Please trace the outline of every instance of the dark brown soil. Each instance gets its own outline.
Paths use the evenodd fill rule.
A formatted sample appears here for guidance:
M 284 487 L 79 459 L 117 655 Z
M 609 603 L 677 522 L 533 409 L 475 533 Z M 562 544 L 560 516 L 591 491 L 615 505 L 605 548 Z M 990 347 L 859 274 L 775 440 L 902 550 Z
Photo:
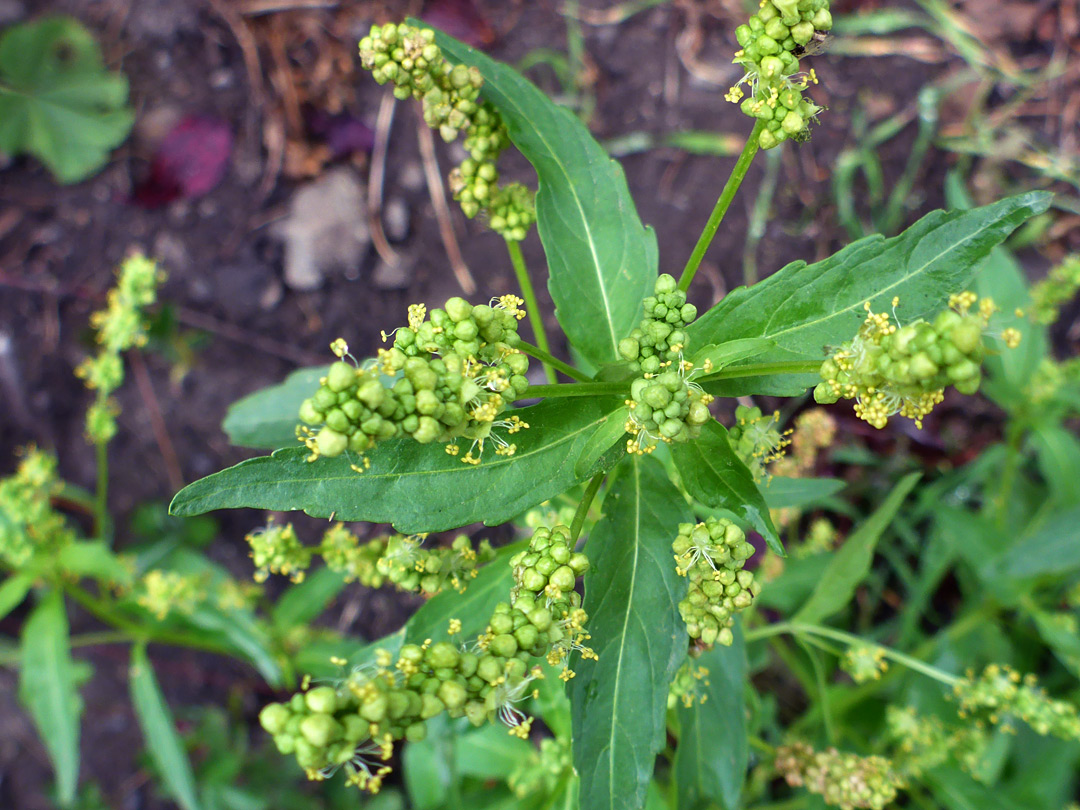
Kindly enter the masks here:
M 405 290 L 379 291 L 369 283 L 378 257 L 371 250 L 356 274 L 331 274 L 318 292 L 293 292 L 282 285 L 282 255 L 268 225 L 282 216 L 295 183 L 281 177 L 266 196 L 258 192 L 264 169 L 263 118 L 253 105 L 241 48 L 219 11 L 229 0 L 34 0 L 25 4 L 33 14 L 59 11 L 73 14 L 97 30 L 112 64 L 128 73 L 139 116 L 162 107 L 222 117 L 232 125 L 236 145 L 225 180 L 208 195 L 151 211 L 128 202 L 150 157 L 136 135 L 98 176 L 76 186 L 58 188 L 39 164 L 21 159 L 0 171 L 0 332 L 13 338 L 13 355 L 0 359 L 0 473 L 11 469 L 14 449 L 29 442 L 57 450 L 63 474 L 78 485 L 93 486 L 94 458 L 83 437 L 83 412 L 89 397 L 71 372 L 88 351 L 87 315 L 101 305 L 119 260 L 135 246 L 160 257 L 169 275 L 160 297 L 178 312 L 182 330 L 199 329 L 209 337 L 182 379 L 170 378 L 170 362 L 159 352 L 144 356 L 153 393 L 137 385 L 133 374 L 121 394 L 120 435 L 110 449 L 113 475 L 109 501 L 121 527 L 137 503 L 171 498 L 176 476 L 190 482 L 251 455 L 229 445 L 219 425 L 230 403 L 303 365 L 326 362 L 329 341 L 344 335 L 353 346 L 375 346 L 380 331 L 401 322 L 408 302 L 439 302 L 461 291 L 450 271 L 426 189 L 402 185 L 419 170 L 415 110 L 401 104 L 393 129 L 384 197 L 404 199 L 410 212 L 410 234 L 396 249 L 416 258 L 415 273 Z M 658 135 L 692 129 L 743 134 L 750 123 L 722 97 L 736 70 L 728 63 L 739 2 L 684 2 L 640 14 L 617 26 L 584 26 L 588 73 L 597 105 L 590 126 L 601 140 L 641 131 Z M 829 107 L 811 142 L 785 151 L 772 219 L 756 254 L 763 275 L 796 258 L 817 259 L 835 250 L 845 238 L 833 211 L 830 170 L 840 150 L 850 145 L 853 109 L 902 110 L 914 104 L 919 89 L 951 66 L 892 56 L 860 59 L 826 55 L 813 60 L 822 82 L 814 97 Z M 662 270 L 678 275 L 734 161 L 661 148 L 622 159 L 642 219 L 658 230 Z M 96 671 L 85 691 L 82 778 L 100 783 L 111 807 L 156 807 L 137 758 L 141 743 L 128 705 L 124 647 L 80 650 Z M 25 718 L 14 706 L 14 675 L 0 672 L 0 807 L 47 808 L 48 760 Z M 173 703 L 224 703 L 237 694 L 248 713 L 261 701 L 257 676 L 241 667 L 175 650 L 154 650 L 160 677 Z M 477 5 L 496 33 L 491 54 L 514 63 L 534 48 L 565 50 L 566 26 L 554 0 L 478 0 Z M 748 214 L 763 172 L 760 162 L 752 170 L 708 257 L 692 297 L 706 307 L 739 282 Z M 516 288 L 501 240 L 454 211 L 464 256 L 484 297 Z M 244 578 L 251 572 L 242 535 L 265 519 L 260 513 L 218 514 L 222 531 L 209 553 Z M 371 638 L 394 628 L 414 605 L 404 600 L 359 593 L 365 607 L 353 631 Z M 909 222 L 942 202 L 941 180 L 953 157 L 931 151 L 906 217 Z M 887 187 L 901 174 L 915 131 L 912 123 L 880 153 Z M 381 90 L 360 75 L 353 112 L 373 126 Z M 416 2 L 352 3 L 382 20 L 416 10 Z M 153 428 L 154 409 L 160 410 L 180 468 L 170 471 L 164 439 Z M 688 71 L 686 55 L 697 31 L 696 74 L 717 73 L 725 84 L 710 84 Z M 542 249 L 534 234 L 523 248 L 536 277 L 542 279 Z M 529 74 L 549 91 L 561 92 L 549 70 L 540 66 Z M 542 280 L 539 287 L 550 330 L 556 327 Z M 74 631 L 94 629 L 94 621 L 74 613 Z M 3 622 L 4 633 L 16 636 L 22 613 Z M 439 145 L 442 171 L 450 167 L 451 150 Z

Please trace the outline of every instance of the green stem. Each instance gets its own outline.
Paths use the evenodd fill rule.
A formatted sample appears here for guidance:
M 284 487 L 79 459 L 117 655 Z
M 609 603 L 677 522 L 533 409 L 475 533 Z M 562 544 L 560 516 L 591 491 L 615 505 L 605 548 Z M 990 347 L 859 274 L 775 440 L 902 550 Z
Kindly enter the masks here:
M 526 354 L 545 363 L 545 369 L 550 366 L 578 382 L 591 382 L 589 377 L 577 369 L 552 355 L 546 350 L 520 340 L 516 347 Z
M 94 528 L 96 536 L 101 539 L 106 539 L 109 533 L 109 517 L 107 500 L 108 490 L 108 462 L 107 445 L 104 441 L 95 443 L 96 455 L 97 477 L 96 488 L 94 500 Z
M 765 125 L 763 120 L 758 119 L 729 178 L 726 183 L 707 223 L 687 263 L 679 282 L 679 288 L 684 291 L 688 289 L 700 265 L 702 260 L 716 233 L 721 222 L 747 173 L 750 165 L 759 148 L 759 137 Z
M 551 357 L 550 348 L 538 303 L 535 293 L 520 246 L 519 242 L 507 239 L 506 244 L 522 294 L 538 348 L 549 358 Z M 556 384 L 555 372 L 551 362 L 542 358 L 536 358 L 543 360 L 545 373 L 550 384 Z
M 1007 430 L 1007 455 L 999 481 L 996 494 L 993 499 L 994 517 L 998 526 L 1003 528 L 1006 524 L 1008 513 L 1009 497 L 1020 465 L 1023 440 L 1026 427 L 1024 423 L 1019 420 L 1009 423 Z
M 746 643 L 782 634 L 789 634 L 797 637 L 801 635 L 814 635 L 839 641 L 850 646 L 855 644 L 872 643 L 881 649 L 884 656 L 894 662 L 949 686 L 953 686 L 962 679 L 905 654 L 874 642 L 869 642 L 853 634 L 824 626 L 791 622 L 782 622 L 745 632 Z
M 596 474 L 591 480 L 575 513 L 571 526 L 571 541 L 576 543 L 579 536 L 590 507 L 605 477 L 605 473 L 601 472 Z
M 528 388 L 523 398 L 546 398 L 569 397 L 598 396 L 627 394 L 630 386 L 625 382 L 584 382 L 582 383 L 547 385 L 533 385 Z
M 226 647 L 209 642 L 204 639 L 179 631 L 144 626 L 128 618 L 105 602 L 99 599 L 78 585 L 66 582 L 63 586 L 65 593 L 100 620 L 113 626 L 128 636 L 129 640 L 152 642 L 201 650 L 233 658 L 237 658 L 234 652 Z
M 816 360 L 814 361 L 786 361 L 767 363 L 749 364 L 729 367 L 697 379 L 694 382 L 705 383 L 720 380 L 764 376 L 779 374 L 806 374 L 819 372 L 823 361 Z

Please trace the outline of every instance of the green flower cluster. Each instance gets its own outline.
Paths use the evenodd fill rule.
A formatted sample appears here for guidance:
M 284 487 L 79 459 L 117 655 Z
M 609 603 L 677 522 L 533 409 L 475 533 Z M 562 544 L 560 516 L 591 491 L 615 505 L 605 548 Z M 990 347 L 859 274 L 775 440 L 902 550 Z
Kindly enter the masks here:
M 682 442 L 699 436 L 701 427 L 712 418 L 707 406 L 714 399 L 689 380 L 693 364 L 683 358 L 687 342 L 686 328 L 697 316 L 697 308 L 686 301 L 686 293 L 678 289 L 675 279 L 667 274 L 661 274 L 654 284 L 654 295 L 644 298 L 644 317 L 639 326 L 618 344 L 619 354 L 642 376 L 632 382 L 626 431 L 633 437 L 627 443 L 627 451 L 639 455 L 652 452 L 660 442 Z
M 375 538 L 361 545 L 354 534 L 339 524 L 326 532 L 319 550 L 329 568 L 344 573 L 347 581 L 357 581 L 366 586 L 376 588 L 390 582 L 399 590 L 433 596 L 449 586 L 459 593 L 464 592 L 469 581 L 477 576 L 478 568 L 492 559 L 496 554 L 487 540 L 482 540 L 476 549 L 466 535 L 458 535 L 448 547 L 423 548 L 426 535 L 405 536 L 398 534 Z
M 728 439 L 733 450 L 751 472 L 755 481 L 760 483 L 771 478 L 768 465 L 783 458 L 787 446 L 791 444 L 792 430 L 781 431 L 779 427 L 779 411 L 764 417 L 760 408 L 738 405 L 735 413 L 736 423 L 728 432 Z
M 546 737 L 541 741 L 539 750 L 534 752 L 528 759 L 520 763 L 508 777 L 507 782 L 510 788 L 519 799 L 541 796 L 554 798 L 555 792 L 566 777 L 573 773 L 572 753 L 570 739 L 563 737 Z
M 955 761 L 965 770 L 974 776 L 980 772 L 980 765 L 987 755 L 991 739 L 984 724 L 966 723 L 960 726 L 948 727 L 937 717 L 919 715 L 913 707 L 888 706 L 886 712 L 887 737 L 898 747 L 895 759 L 898 769 L 910 779 L 917 779 L 925 773 L 949 761 Z
M 1006 723 L 1010 717 L 1019 718 L 1040 735 L 1053 735 L 1063 739 L 1080 741 L 1080 714 L 1076 706 L 1066 701 L 1053 699 L 1038 684 L 1033 674 L 1022 675 L 1008 666 L 990 664 L 977 678 L 972 671 L 954 686 L 954 694 L 958 702 L 961 717 L 974 716 L 995 725 Z
M 734 615 L 750 606 L 761 589 L 752 572 L 742 567 L 755 551 L 742 530 L 728 519 L 710 517 L 703 524 L 679 524 L 679 533 L 672 545 L 678 574 L 689 578 L 688 594 L 679 604 L 679 610 L 690 636 L 710 646 L 716 643 L 729 647 L 734 641 L 732 629 Z
M 1072 255 L 1065 258 L 1063 262 L 1051 269 L 1047 277 L 1031 287 L 1032 313 L 1036 322 L 1046 325 L 1054 324 L 1059 318 L 1061 308 L 1075 297 L 1080 288 L 1080 255 Z
M 155 263 L 141 254 L 134 254 L 124 261 L 118 271 L 117 285 L 108 292 L 106 309 L 91 314 L 91 326 L 97 330 L 97 341 L 101 347 L 97 356 L 85 359 L 76 369 L 76 375 L 83 379 L 87 388 L 97 391 L 96 399 L 88 409 L 86 419 L 86 433 L 94 443 L 103 444 L 115 437 L 117 406 L 110 396 L 123 382 L 124 372 L 121 354 L 129 349 L 145 345 L 147 339 L 144 310 L 156 301 L 157 287 L 165 277 Z
M 511 435 L 528 426 L 516 416 L 501 420 L 497 418 L 527 390 L 528 357 L 517 350 L 517 323 L 524 314 L 520 299 L 508 294 L 491 305 L 472 306 L 460 298 L 450 298 L 443 309 L 432 309 L 429 320 L 425 305 L 409 306 L 409 326 L 396 330 L 393 348 L 379 351 L 379 362 L 360 369 L 343 360 L 333 364 L 314 395 L 303 402 L 298 415 L 307 425 L 322 426 L 317 433 L 301 428 L 301 435 L 314 460 L 319 456 L 336 457 L 347 451 L 360 454 L 365 469 L 370 463 L 361 455 L 381 440 L 407 436 L 421 443 L 452 442 L 462 437 L 474 443 L 462 461 L 478 465 L 488 438 L 497 446 L 496 454 L 512 455 L 517 447 L 492 431 L 504 427 Z M 347 346 L 340 339 L 331 346 L 339 357 L 347 356 Z M 458 455 L 457 443 L 447 444 L 449 454 Z M 402 375 L 390 384 L 383 378 Z
M 265 581 L 270 574 L 288 575 L 296 582 L 302 581 L 314 557 L 321 556 L 327 567 L 344 575 L 346 581 L 357 581 L 366 587 L 378 588 L 389 582 L 402 591 L 435 595 L 449 586 L 460 592 L 464 591 L 469 581 L 477 575 L 478 567 L 494 558 L 494 551 L 486 539 L 475 549 L 466 535 L 457 536 L 448 547 L 423 548 L 427 535 L 393 535 L 377 537 L 365 543 L 339 522 L 325 532 L 319 545 L 307 547 L 299 541 L 291 524 L 280 526 L 270 525 L 246 536 L 257 571 L 254 578 L 259 582 Z
M 901 328 L 886 313 L 872 313 L 867 302 L 867 316 L 857 335 L 823 363 L 820 371 L 823 381 L 814 390 L 815 400 L 822 404 L 831 404 L 842 398 L 856 400 L 855 414 L 878 429 L 885 427 L 889 417 L 897 413 L 913 420 L 921 428 L 921 419 L 943 400 L 945 387 L 951 383 L 963 394 L 974 394 L 981 383 L 981 364 L 985 351 L 984 338 L 990 318 L 997 310 L 991 298 L 979 299 L 974 293 L 966 292 L 950 297 L 950 309 L 943 310 L 932 323 L 920 319 Z M 1020 335 L 1016 329 L 1005 329 L 1001 336 L 1010 349 L 1018 344 Z
M 498 719 L 510 726 L 510 734 L 526 738 L 532 723 L 515 705 L 529 694 L 531 682 L 542 675 L 539 666 L 529 671 L 528 658 L 545 654 L 549 661 L 564 663 L 571 649 L 580 651 L 583 658 L 596 657 L 583 643 L 589 638 L 583 627 L 587 619 L 574 588 L 575 579 L 589 567 L 585 556 L 573 553 L 569 530 L 558 526 L 536 531 L 527 550 L 512 557 L 515 582 L 509 602 L 497 605 L 486 630 L 471 647 L 445 642 L 403 645 L 395 661 L 390 651 L 378 650 L 373 667 L 358 667 L 336 686 L 323 685 L 292 697 L 288 702 L 266 706 L 259 719 L 282 753 L 294 754 L 311 779 L 325 778 L 342 766 L 348 771 L 350 783 L 376 793 L 389 768 L 373 759 L 389 760 L 396 740 L 419 741 L 427 735 L 424 721 L 445 712 L 452 717 L 465 716 L 475 726 Z M 450 635 L 460 632 L 461 622 L 451 619 Z M 567 667 L 561 677 L 572 677 Z
M 823 109 L 802 95 L 806 88 L 817 80 L 813 69 L 807 74 L 800 73 L 800 57 L 833 26 L 828 0 L 761 0 L 759 11 L 735 31 L 740 48 L 733 61 L 745 70 L 745 75 L 724 97 L 734 103 L 740 102 L 743 113 L 765 123 L 758 137 L 759 146 L 764 149 L 773 148 L 788 139 L 804 140 L 808 137 L 808 124 Z M 743 84 L 748 84 L 750 95 L 744 98 Z
M 849 647 L 841 658 L 840 663 L 841 669 L 848 673 L 857 684 L 861 684 L 879 680 L 888 668 L 884 649 L 878 645 L 863 642 Z
M 861 757 L 855 754 L 831 748 L 817 752 L 808 744 L 796 742 L 777 748 L 774 766 L 779 774 L 793 787 L 802 787 L 822 797 L 826 804 L 848 810 L 859 808 L 882 810 L 895 800 L 904 783 L 890 761 L 880 756 Z
M 54 455 L 30 448 L 20 462 L 14 474 L 0 480 L 0 560 L 13 569 L 19 569 L 37 554 L 56 550 L 71 543 L 76 537 L 64 517 L 53 508 L 52 500 L 63 488 L 63 482 L 58 479 L 56 472 L 57 461 Z
M 669 710 L 675 709 L 680 703 L 686 708 L 690 708 L 699 703 L 704 703 L 709 696 L 703 692 L 703 688 L 709 685 L 708 677 L 709 671 L 706 667 L 696 666 L 693 658 L 688 657 L 675 675 L 669 687 L 667 706 Z
M 468 217 L 473 218 L 483 211 L 487 213 L 490 227 L 508 240 L 519 241 L 524 239 L 535 220 L 534 194 L 517 182 L 501 187 L 496 164 L 499 156 L 510 144 L 504 123 L 494 107 L 478 99 L 484 81 L 477 68 L 450 64 L 436 43 L 434 32 L 402 23 L 374 26 L 359 45 L 362 64 L 380 84 L 393 83 L 395 96 L 400 99 L 412 97 L 422 101 L 424 120 L 448 142 L 455 140 L 461 132 L 465 133 L 465 147 L 470 156 L 450 174 L 450 189 Z

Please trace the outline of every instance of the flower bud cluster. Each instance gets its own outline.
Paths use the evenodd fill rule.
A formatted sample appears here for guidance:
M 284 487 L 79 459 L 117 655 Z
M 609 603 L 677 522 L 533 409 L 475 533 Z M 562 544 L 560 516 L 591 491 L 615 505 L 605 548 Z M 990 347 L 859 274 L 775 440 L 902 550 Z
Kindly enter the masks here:
M 792 443 L 790 437 L 794 430 L 781 431 L 779 427 L 779 411 L 765 417 L 760 408 L 738 405 L 735 412 L 736 423 L 728 432 L 728 438 L 734 452 L 747 467 L 753 476 L 756 483 L 772 479 L 767 466 L 784 458 L 786 448 Z
M 961 717 L 974 716 L 995 725 L 1007 723 L 1011 716 L 1022 720 L 1038 734 L 1055 736 L 1068 740 L 1080 740 L 1080 714 L 1076 706 L 1066 701 L 1053 699 L 1039 685 L 1033 674 L 1022 675 L 1008 666 L 991 664 L 977 677 L 971 671 L 954 686 L 954 695 L 958 702 Z
M 528 759 L 520 763 L 509 776 L 507 781 L 510 788 L 518 798 L 552 797 L 564 779 L 573 773 L 572 753 L 570 739 L 563 737 L 547 737 L 542 740 L 538 751 L 534 751 Z
M 333 364 L 314 395 L 302 403 L 299 416 L 307 425 L 322 426 L 318 433 L 302 429 L 304 443 L 312 452 L 311 460 L 319 456 L 336 457 L 347 451 L 361 455 L 382 440 L 407 436 L 421 443 L 452 442 L 460 438 L 471 439 L 474 444 L 462 461 L 478 465 L 487 439 L 497 445 L 496 454 L 511 455 L 517 447 L 491 431 L 504 427 L 511 435 L 528 426 L 517 417 L 497 419 L 527 388 L 528 357 L 517 350 L 517 323 L 524 314 L 520 299 L 508 294 L 491 305 L 472 306 L 459 297 L 448 300 L 445 308 L 428 311 L 423 304 L 409 307 L 409 326 L 396 330 L 393 348 L 379 351 L 379 363 L 360 369 L 343 360 Z M 348 353 L 343 341 L 336 341 L 333 348 L 340 358 Z M 457 443 L 446 445 L 449 453 L 457 456 Z M 402 375 L 390 384 L 383 378 Z
M 37 554 L 53 551 L 71 543 L 75 536 L 64 517 L 53 508 L 51 499 L 62 491 L 63 483 L 57 477 L 55 456 L 30 447 L 25 453 L 14 474 L 0 480 L 0 560 L 13 569 L 20 569 Z
M 732 629 L 735 614 L 749 607 L 762 588 L 752 573 L 743 566 L 755 551 L 743 531 L 728 519 L 710 517 L 703 524 L 679 524 L 679 533 L 672 545 L 677 573 L 690 579 L 688 594 L 679 604 L 679 610 L 691 638 L 699 639 L 707 646 L 717 643 L 729 647 L 734 641 Z
M 632 369 L 643 375 L 631 383 L 631 397 L 626 401 L 631 411 L 625 427 L 632 437 L 627 443 L 627 451 L 639 455 L 652 452 L 660 442 L 683 442 L 698 436 L 702 426 L 712 418 L 707 405 L 714 399 L 689 380 L 693 364 L 684 358 L 688 338 L 686 328 L 697 316 L 697 307 L 686 302 L 686 296 L 671 275 L 661 274 L 655 282 L 654 295 L 644 298 L 644 318 L 628 337 L 620 341 L 618 350 L 622 358 L 630 363 Z
M 486 211 L 490 227 L 508 240 L 521 241 L 535 221 L 534 194 L 519 183 L 500 186 L 496 162 L 501 153 L 510 143 L 504 123 L 494 107 L 478 100 L 484 80 L 477 68 L 450 64 L 435 41 L 434 32 L 402 23 L 373 26 L 368 36 L 359 43 L 362 64 L 380 84 L 393 83 L 395 96 L 400 99 L 415 98 L 422 101 L 425 122 L 449 143 L 465 132 L 465 147 L 470 156 L 450 176 L 451 191 L 470 219 Z
M 669 687 L 667 706 L 669 710 L 675 709 L 680 703 L 686 708 L 691 708 L 695 705 L 706 702 L 708 695 L 703 689 L 709 686 L 708 676 L 710 671 L 705 667 L 695 665 L 693 658 L 688 658 L 676 673 Z
M 980 766 L 987 754 L 991 738 L 983 724 L 970 724 L 948 728 L 938 717 L 919 715 L 913 707 L 888 706 L 886 712 L 887 738 L 897 746 L 896 762 L 898 767 L 908 778 L 915 779 L 948 761 L 954 761 L 973 775 L 979 773 Z
M 109 397 L 123 382 L 124 372 L 121 354 L 129 349 L 145 345 L 147 339 L 144 310 L 156 301 L 157 289 L 164 277 L 155 263 L 141 254 L 135 254 L 125 260 L 119 269 L 117 283 L 108 293 L 106 309 L 91 314 L 90 325 L 97 330 L 97 341 L 102 347 L 96 356 L 85 359 L 76 369 L 76 375 L 83 379 L 87 388 L 97 391 L 97 396 L 87 412 L 86 423 L 87 434 L 94 443 L 106 443 L 115 435 L 117 406 Z
M 494 551 L 486 539 L 474 550 L 468 536 L 457 536 L 448 547 L 423 548 L 427 535 L 393 535 L 377 537 L 365 543 L 339 522 L 326 531 L 319 546 L 306 546 L 299 541 L 291 524 L 280 526 L 270 525 L 247 536 L 256 570 L 255 579 L 259 582 L 265 581 L 270 574 L 290 575 L 294 582 L 302 581 L 315 556 L 321 556 L 327 567 L 344 575 L 346 582 L 357 581 L 368 587 L 378 588 L 389 582 L 402 591 L 435 595 L 449 586 L 460 592 L 464 591 L 469 581 L 476 577 L 478 567 L 494 558 Z
M 858 684 L 879 680 L 888 669 L 888 665 L 883 648 L 877 645 L 866 643 L 861 643 L 848 648 L 840 660 L 840 667 L 851 676 L 854 681 Z
M 339 523 L 326 532 L 318 551 L 330 569 L 343 573 L 347 581 L 357 581 L 366 586 L 376 588 L 390 582 L 399 590 L 432 596 L 449 587 L 460 593 L 465 591 L 469 581 L 477 576 L 479 566 L 491 560 L 495 554 L 489 542 L 483 539 L 475 550 L 466 535 L 456 536 L 449 547 L 423 548 L 426 535 L 405 536 L 398 534 L 375 538 L 362 545 L 355 535 Z
M 859 808 L 882 810 L 895 800 L 904 783 L 890 761 L 880 756 L 861 757 L 853 753 L 841 752 L 834 748 L 816 751 L 806 743 L 797 742 L 777 748 L 774 766 L 779 774 L 793 787 L 802 787 L 822 797 L 826 804 L 848 810 Z
M 950 309 L 943 310 L 932 322 L 921 320 L 900 327 L 885 313 L 872 313 L 866 303 L 867 317 L 857 335 L 823 363 L 820 371 L 823 381 L 813 390 L 816 401 L 823 404 L 835 403 L 840 398 L 856 400 L 855 414 L 878 429 L 885 427 L 889 417 L 897 413 L 913 420 L 921 428 L 921 421 L 944 396 L 944 388 L 952 383 L 962 394 L 973 394 L 979 389 L 988 323 L 996 308 L 990 297 L 979 300 L 975 293 L 966 292 L 950 297 Z M 1018 344 L 1020 334 L 1015 330 L 1005 330 L 1001 337 L 1010 348 Z
M 1076 296 L 1080 288 L 1080 255 L 1072 255 L 1053 268 L 1045 279 L 1032 286 L 1031 290 L 1032 306 L 1032 313 L 1036 322 L 1046 325 L 1053 324 L 1058 320 L 1061 308 Z
M 134 593 L 136 603 L 160 620 L 164 620 L 170 613 L 176 612 L 183 615 L 191 615 L 197 606 L 207 598 L 207 584 L 204 578 L 196 575 L 185 575 L 175 571 L 152 569 L 145 574 L 136 586 Z
M 531 682 L 542 675 L 540 667 L 528 668 L 529 657 L 545 655 L 554 663 L 564 663 L 571 649 L 580 651 L 583 658 L 596 657 L 583 643 L 589 638 L 583 627 L 587 619 L 574 588 L 576 578 L 589 568 L 587 558 L 573 552 L 568 528 L 560 526 L 536 531 L 527 550 L 512 557 L 515 583 L 508 602 L 497 605 L 483 634 L 470 646 L 444 642 L 403 645 L 396 659 L 386 650 L 378 650 L 373 667 L 359 667 L 336 685 L 323 685 L 292 697 L 288 702 L 265 706 L 259 719 L 282 753 L 294 754 L 311 779 L 325 778 L 343 766 L 351 783 L 376 793 L 390 768 L 385 765 L 397 740 L 418 741 L 426 737 L 425 721 L 444 712 L 453 717 L 466 717 L 476 727 L 497 718 L 509 726 L 511 735 L 527 738 L 532 722 L 514 705 L 529 695 Z M 450 620 L 450 635 L 460 632 L 461 622 Z
M 745 75 L 724 97 L 731 102 L 740 103 L 743 113 L 765 123 L 759 135 L 759 146 L 764 149 L 772 148 L 789 139 L 804 140 L 808 137 L 808 124 L 823 109 L 804 96 L 802 91 L 817 80 L 813 70 L 806 74 L 800 72 L 800 58 L 808 53 L 833 26 L 828 0 L 761 0 L 759 11 L 735 31 L 740 48 L 733 61 L 745 70 Z M 743 83 L 749 86 L 749 97 L 742 89 Z

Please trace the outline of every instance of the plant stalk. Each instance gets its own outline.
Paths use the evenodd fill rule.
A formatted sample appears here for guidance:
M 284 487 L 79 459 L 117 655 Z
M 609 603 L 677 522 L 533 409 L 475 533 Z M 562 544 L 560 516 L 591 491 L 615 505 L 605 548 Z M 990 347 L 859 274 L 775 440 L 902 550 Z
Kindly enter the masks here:
M 107 442 L 95 442 L 97 475 L 96 482 L 96 489 L 94 499 L 94 530 L 97 537 L 105 540 L 111 532 L 109 530 L 110 520 L 107 501 L 109 480 L 108 465 Z
M 599 472 L 591 480 L 575 513 L 571 526 L 571 542 L 576 543 L 591 505 L 605 477 L 605 472 Z
M 786 361 L 740 365 L 726 368 L 695 380 L 695 382 L 704 383 L 721 380 L 763 376 L 778 374 L 806 374 L 818 372 L 823 361 L 815 360 L 813 361 Z
M 685 267 L 679 282 L 679 288 L 684 291 L 688 289 L 717 231 L 722 220 L 730 206 L 759 148 L 759 137 L 765 125 L 762 120 L 758 119 L 729 178 L 726 183 L 707 223 Z
M 546 385 L 533 385 L 528 388 L 523 399 L 568 397 L 598 396 L 628 394 L 629 389 L 628 382 L 581 382 L 581 383 Z
M 536 296 L 520 246 L 519 242 L 507 239 L 506 244 L 522 294 L 538 348 L 547 358 L 551 358 L 550 347 Z M 537 357 L 543 361 L 546 376 L 550 384 L 555 384 L 557 380 L 554 368 L 550 361 L 542 357 Z
M 545 369 L 549 365 L 578 382 L 591 382 L 589 377 L 577 369 L 552 355 L 547 351 L 521 340 L 517 345 L 524 353 L 536 359 L 541 360 L 545 365 Z M 552 379 L 552 384 L 556 383 Z

